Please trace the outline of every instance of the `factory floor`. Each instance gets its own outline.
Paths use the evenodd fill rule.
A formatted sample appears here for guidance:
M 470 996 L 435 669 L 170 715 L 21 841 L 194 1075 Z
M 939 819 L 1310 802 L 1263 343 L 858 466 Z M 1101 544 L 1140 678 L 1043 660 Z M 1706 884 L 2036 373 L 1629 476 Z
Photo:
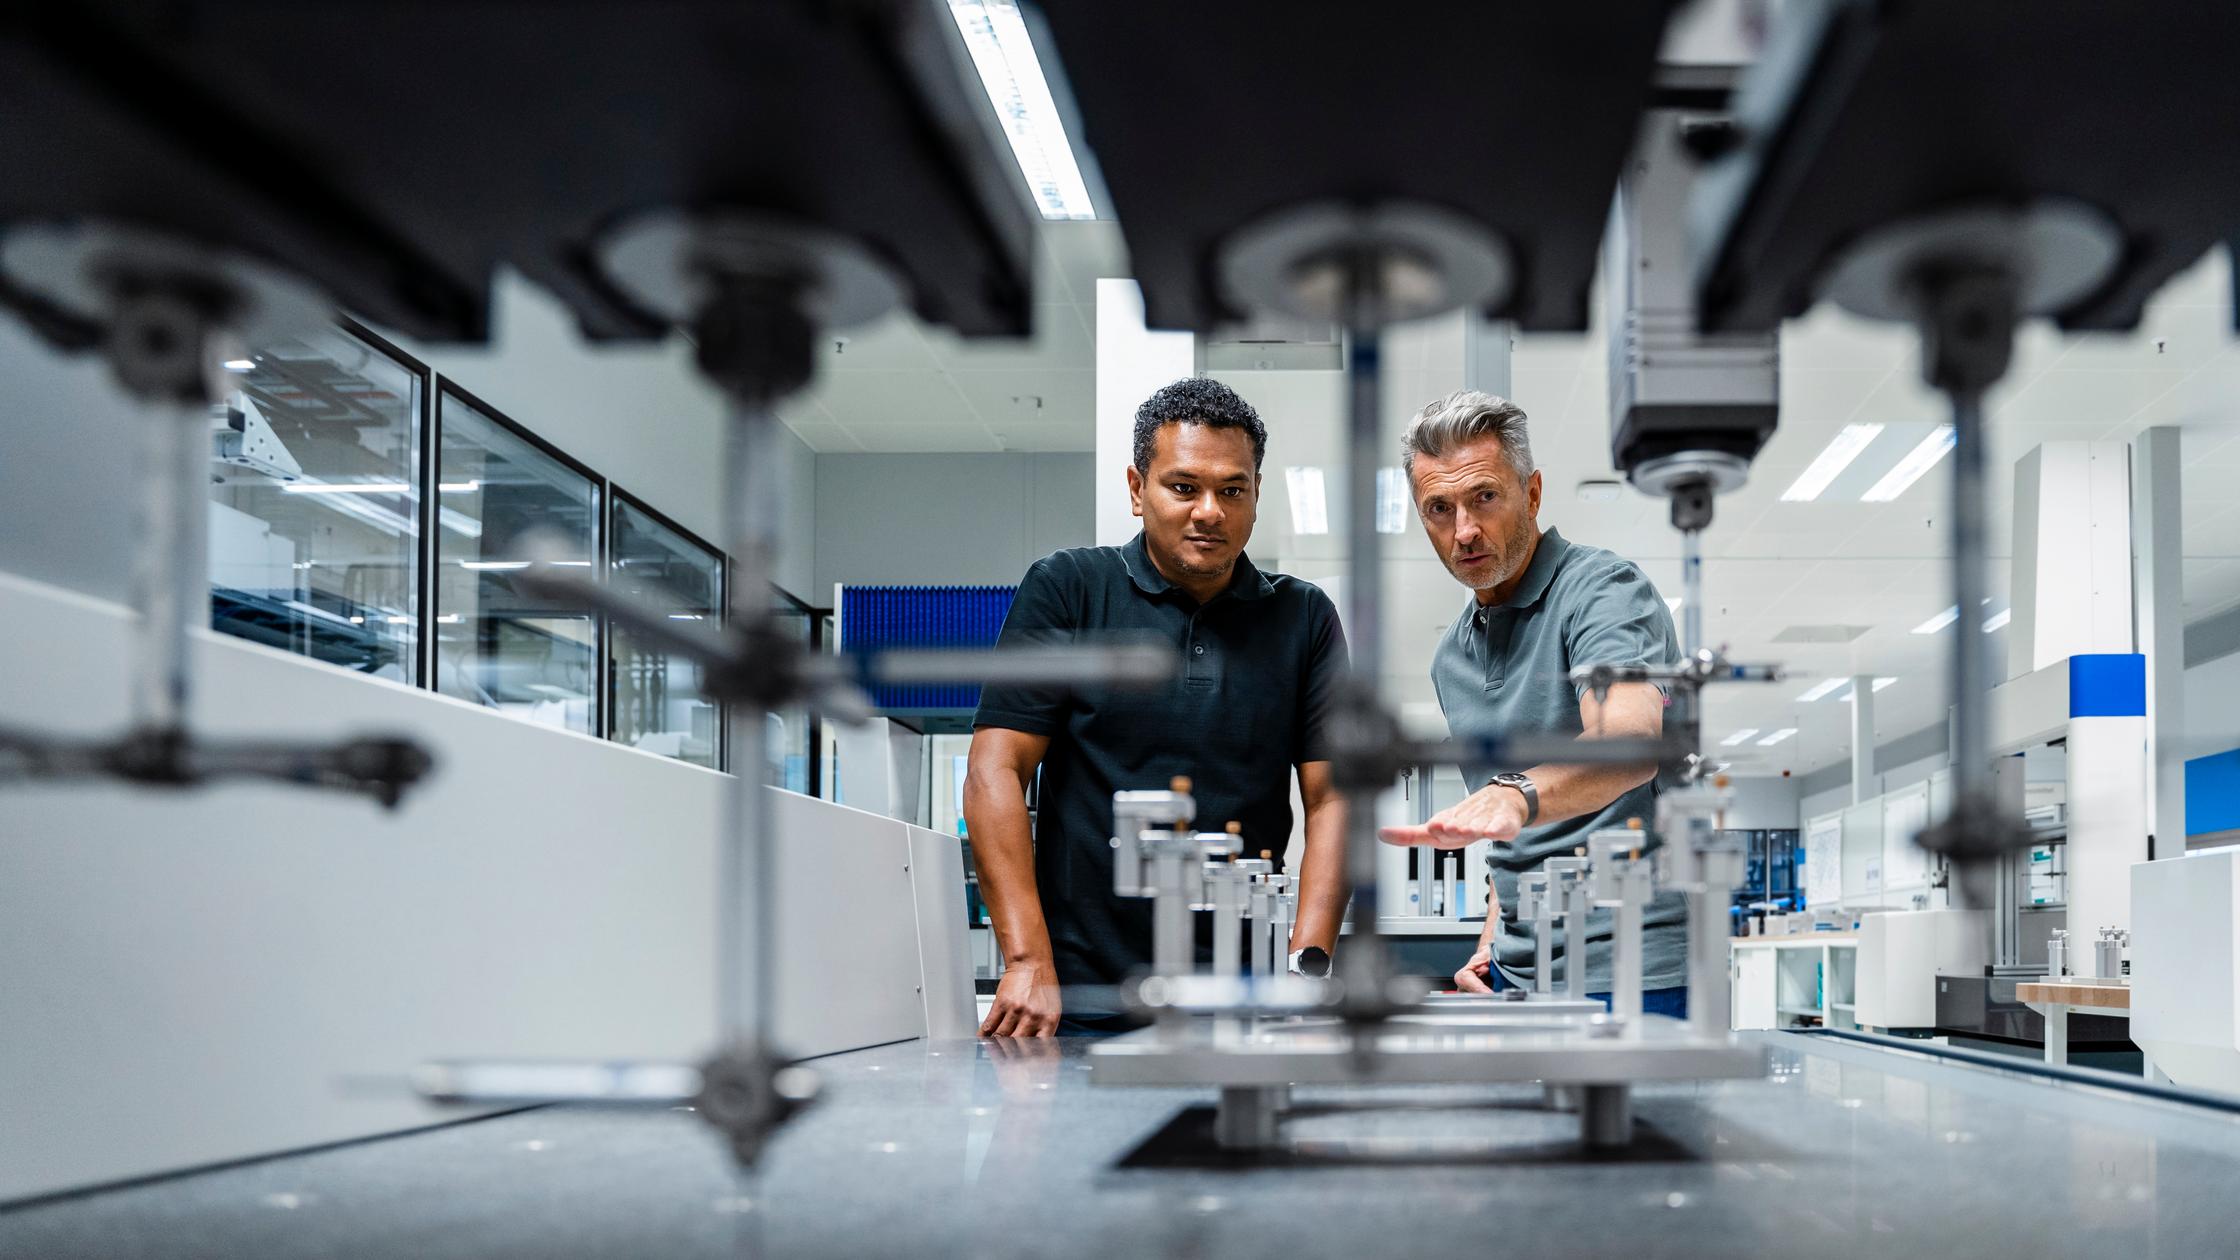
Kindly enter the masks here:
M 2228 1113 L 1817 1037 L 1756 1033 L 1771 1047 L 1772 1074 L 1763 1081 L 1640 1089 L 1633 1148 L 1596 1157 L 1578 1147 L 1576 1118 L 1545 1111 L 1531 1088 L 1300 1090 L 1288 1155 L 1255 1165 L 1213 1149 L 1206 1131 L 1210 1091 L 1097 1089 L 1085 1042 L 900 1044 L 817 1060 L 826 1096 L 773 1143 L 757 1176 L 737 1178 L 715 1136 L 687 1111 L 626 1113 L 547 1108 L 0 1212 L 0 1257 L 732 1257 L 1248 1257 L 1367 1256 L 2070 1256 L 2135 1260 L 2232 1255 L 2240 1239 L 2240 1120 Z

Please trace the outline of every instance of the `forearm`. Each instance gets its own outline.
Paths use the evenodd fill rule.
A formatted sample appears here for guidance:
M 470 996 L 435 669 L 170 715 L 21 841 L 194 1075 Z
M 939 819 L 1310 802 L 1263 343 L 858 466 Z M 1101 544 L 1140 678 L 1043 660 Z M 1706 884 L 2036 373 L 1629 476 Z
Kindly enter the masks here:
M 1307 809 L 1304 849 L 1300 865 L 1298 906 L 1289 947 L 1292 952 L 1315 946 L 1334 954 L 1350 890 L 1345 865 L 1345 820 L 1343 800 L 1334 796 Z
M 1023 784 L 1007 772 L 968 774 L 964 810 L 980 885 L 1006 964 L 1047 963 L 1053 954 L 1035 879 L 1031 830 L 1025 804 Z
M 1654 778 L 1655 766 L 1647 764 L 1592 764 L 1544 763 L 1525 772 L 1538 793 L 1538 810 L 1534 826 L 1598 812 L 1632 789 Z

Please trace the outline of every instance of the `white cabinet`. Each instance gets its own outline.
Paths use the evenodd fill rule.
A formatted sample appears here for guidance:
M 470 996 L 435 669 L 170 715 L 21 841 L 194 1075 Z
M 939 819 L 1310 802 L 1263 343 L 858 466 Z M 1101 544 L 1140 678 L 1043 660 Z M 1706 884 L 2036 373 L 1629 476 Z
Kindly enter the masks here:
M 1832 933 L 1808 933 L 1790 936 L 1737 938 L 1731 941 L 1732 1025 L 1735 1029 L 1779 1029 L 1817 1026 L 1848 1028 L 1853 1026 L 1856 938 Z

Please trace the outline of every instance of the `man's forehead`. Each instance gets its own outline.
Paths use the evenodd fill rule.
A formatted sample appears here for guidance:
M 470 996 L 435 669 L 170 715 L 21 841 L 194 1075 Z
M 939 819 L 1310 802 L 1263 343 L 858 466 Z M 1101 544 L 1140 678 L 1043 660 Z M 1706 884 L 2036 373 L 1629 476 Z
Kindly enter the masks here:
M 1445 488 L 1491 480 L 1508 487 L 1519 480 L 1498 438 L 1487 438 L 1456 447 L 1437 456 L 1417 455 L 1415 462 L 1415 479 L 1420 489 Z
M 1153 464 L 1164 466 L 1187 465 L 1192 471 L 1227 476 L 1239 474 L 1249 477 L 1253 470 L 1253 453 L 1250 433 L 1239 427 L 1216 427 L 1188 421 L 1163 424 L 1154 437 Z

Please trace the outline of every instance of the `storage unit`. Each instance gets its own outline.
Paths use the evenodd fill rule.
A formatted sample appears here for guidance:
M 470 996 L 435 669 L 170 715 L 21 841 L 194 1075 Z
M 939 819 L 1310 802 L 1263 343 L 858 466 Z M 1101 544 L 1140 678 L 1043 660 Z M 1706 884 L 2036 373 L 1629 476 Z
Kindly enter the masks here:
M 1739 938 L 1731 941 L 1732 1025 L 1735 1029 L 1781 1029 L 1819 1026 L 1842 1029 L 1855 1028 L 1857 935 L 1847 933 L 1815 932 L 1781 936 Z

